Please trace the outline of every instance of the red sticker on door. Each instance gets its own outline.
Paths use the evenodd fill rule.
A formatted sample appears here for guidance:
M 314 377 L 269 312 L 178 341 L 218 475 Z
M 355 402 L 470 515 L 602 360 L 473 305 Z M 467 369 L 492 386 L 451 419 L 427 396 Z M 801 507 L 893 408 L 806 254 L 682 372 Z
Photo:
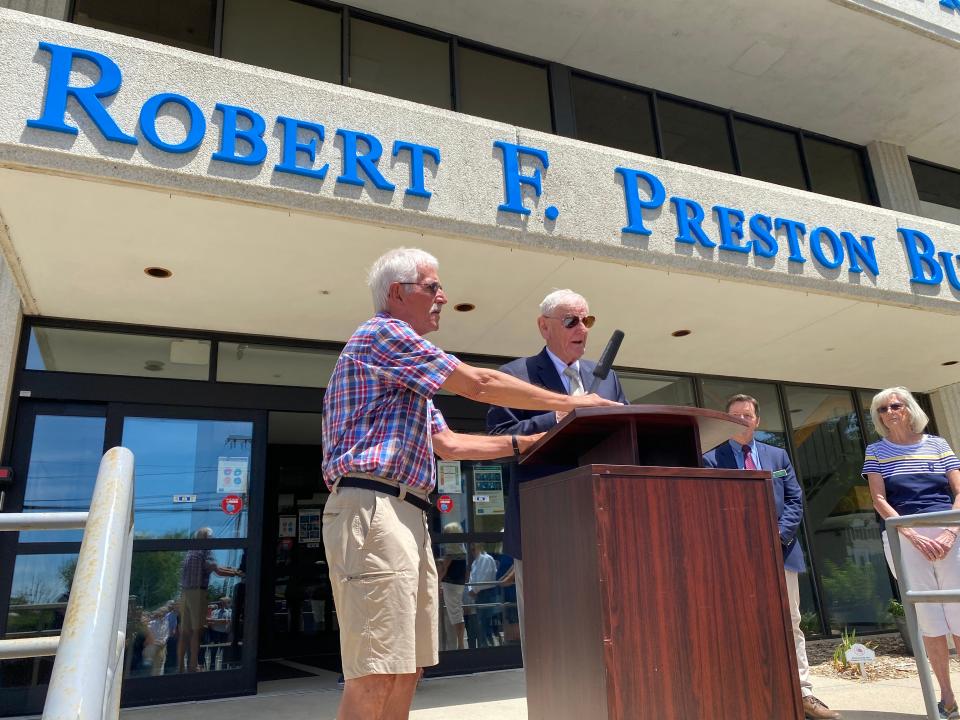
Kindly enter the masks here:
M 221 507 L 224 513 L 230 515 L 234 515 L 240 513 L 243 507 L 243 501 L 241 497 L 237 495 L 227 495 L 221 502 Z
M 442 513 L 449 513 L 453 509 L 454 503 L 452 498 L 448 495 L 443 495 L 438 498 L 436 503 L 438 510 Z

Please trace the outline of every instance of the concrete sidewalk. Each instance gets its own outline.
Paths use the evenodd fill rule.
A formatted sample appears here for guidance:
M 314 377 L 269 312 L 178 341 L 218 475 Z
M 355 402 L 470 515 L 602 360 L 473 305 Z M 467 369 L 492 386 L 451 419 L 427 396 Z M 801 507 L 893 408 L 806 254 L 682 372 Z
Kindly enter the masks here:
M 160 720 L 175 717 L 179 720 L 242 720 L 265 717 L 281 720 L 334 720 L 341 693 L 336 686 L 336 674 L 318 670 L 314 677 L 260 683 L 258 696 L 128 709 L 121 713 L 122 720 Z M 522 669 L 455 677 L 424 680 L 418 691 L 411 716 L 412 720 L 527 720 L 524 675 Z M 861 683 L 847 680 L 813 677 L 817 695 L 831 707 L 841 711 L 845 720 L 921 720 L 926 717 L 918 678 Z M 960 673 L 953 676 L 954 686 L 960 688 Z M 717 720 L 729 720 L 716 715 Z M 750 720 L 778 720 L 757 718 Z

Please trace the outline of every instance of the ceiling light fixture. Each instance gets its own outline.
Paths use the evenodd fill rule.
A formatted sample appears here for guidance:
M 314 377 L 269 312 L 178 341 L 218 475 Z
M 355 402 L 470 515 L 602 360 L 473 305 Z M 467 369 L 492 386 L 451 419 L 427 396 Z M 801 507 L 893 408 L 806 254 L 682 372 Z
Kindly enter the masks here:
M 958 364 L 958 360 L 950 360 L 952 361 L 947 361 L 940 364 L 943 366 L 950 366 Z
M 173 273 L 169 269 L 157 266 L 152 266 L 144 269 L 145 274 L 151 277 L 159 279 L 166 279 L 171 277 Z
M 470 303 L 459 303 L 454 306 L 454 310 L 460 312 L 469 312 L 475 309 L 477 305 Z
M 670 334 L 674 337 L 684 337 L 690 335 L 693 331 L 686 329 L 681 329 L 673 332 Z

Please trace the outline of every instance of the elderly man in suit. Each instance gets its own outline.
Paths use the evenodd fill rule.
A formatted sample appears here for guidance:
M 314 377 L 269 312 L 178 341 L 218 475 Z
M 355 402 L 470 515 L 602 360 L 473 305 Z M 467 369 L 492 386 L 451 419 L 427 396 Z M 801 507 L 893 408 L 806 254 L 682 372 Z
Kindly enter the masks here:
M 580 295 L 567 288 L 549 293 L 542 301 L 537 325 L 546 345 L 537 355 L 517 359 L 501 367 L 501 371 L 538 386 L 569 395 L 581 395 L 588 391 L 593 381 L 594 362 L 581 359 L 585 350 L 590 329 L 595 324 L 595 317 L 589 314 L 588 302 Z M 514 467 L 511 473 L 504 522 L 503 552 L 515 558 L 513 575 L 516 586 L 522 650 L 524 630 L 524 617 L 519 494 L 519 483 L 532 477 Z M 491 406 L 487 416 L 487 429 L 491 434 L 528 435 L 548 431 L 565 416 L 565 412 L 541 412 Z M 600 397 L 626 404 L 627 400 L 616 373 L 611 371 L 595 391 Z
M 768 470 L 772 475 L 779 530 L 785 569 L 785 574 L 802 695 L 804 712 L 807 718 L 822 719 L 839 718 L 841 714 L 830 709 L 814 695 L 805 648 L 805 638 L 800 626 L 801 619 L 798 575 L 805 570 L 804 558 L 797 536 L 803 513 L 802 491 L 787 453 L 782 449 L 756 440 L 754 436 L 760 421 L 758 400 L 748 395 L 738 394 L 727 399 L 726 412 L 749 423 L 741 433 L 707 453 L 704 457 L 705 466 L 713 468 Z

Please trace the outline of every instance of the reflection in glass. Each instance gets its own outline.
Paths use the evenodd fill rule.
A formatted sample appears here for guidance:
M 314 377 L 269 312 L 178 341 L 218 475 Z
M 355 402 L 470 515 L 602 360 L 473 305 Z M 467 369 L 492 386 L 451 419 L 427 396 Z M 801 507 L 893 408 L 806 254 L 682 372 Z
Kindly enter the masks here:
M 911 159 L 910 166 L 920 200 L 926 202 L 954 208 L 960 208 L 960 171 L 939 167 Z
M 73 21 L 75 23 L 208 54 L 213 52 L 216 5 L 215 0 L 180 0 L 176 3 L 174 12 L 167 0 L 140 0 L 133 2 L 122 0 L 76 0 Z
M 606 146 L 652 156 L 657 154 L 653 125 L 650 94 L 606 82 L 594 80 L 574 74 L 571 79 L 577 137 L 582 140 Z
M 862 203 L 870 203 L 871 199 L 866 176 L 862 150 L 805 136 L 804 145 L 813 191 L 819 193 Z
M 758 401 L 760 424 L 755 434 L 757 440 L 786 450 L 786 441 L 782 410 L 775 384 L 732 380 L 704 379 L 702 385 L 704 408 L 725 411 L 727 399 L 736 394 L 744 394 L 752 396 Z
M 875 392 L 866 390 L 858 390 L 857 394 L 865 424 L 866 445 L 879 441 L 881 438 L 877 432 L 870 412 L 870 408 Z
M 36 415 L 25 490 L 23 512 L 71 512 L 88 510 L 103 450 L 105 418 L 99 417 Z M 80 541 L 83 535 L 80 530 L 21 531 L 19 538 L 21 542 L 57 542 Z
M 430 514 L 431 529 L 442 534 L 461 534 L 468 531 L 469 513 L 468 496 L 469 484 L 472 479 L 471 461 L 437 461 L 437 474 L 436 501 L 441 497 L 447 498 L 439 512 Z
M 223 13 L 222 57 L 254 65 L 339 84 L 341 78 L 340 13 L 289 0 L 283 0 L 266 4 L 259 0 L 225 0 Z
M 458 47 L 458 76 L 460 103 L 457 109 L 461 112 L 523 127 L 551 133 L 553 129 L 547 72 L 544 67 L 462 46 Z
M 831 632 L 838 633 L 846 628 L 875 629 L 886 626 L 885 611 L 891 592 L 880 536 L 880 530 L 866 481 L 860 474 L 864 451 L 861 431 L 850 392 L 792 386 L 786 388 L 796 451 L 795 464 L 801 476 L 806 498 L 806 520 L 813 542 Z
M 137 538 L 187 538 L 203 527 L 212 527 L 214 538 L 241 538 L 247 535 L 247 527 L 251 450 L 253 426 L 251 422 L 129 417 L 124 420 L 122 444 L 133 452 L 137 463 L 135 497 L 135 533 Z
M 77 558 L 77 554 L 43 554 L 39 555 L 19 555 L 15 560 L 7 623 L 7 638 L 41 635 L 57 635 L 62 627 Z
M 243 343 L 221 342 L 218 347 L 217 380 L 223 382 L 250 383 L 321 388 L 326 386 L 339 356 L 338 352 L 308 348 L 286 347 Z
M 691 406 L 696 406 L 692 382 L 690 378 L 663 375 L 648 374 L 617 370 L 617 375 L 620 381 L 627 399 L 632 404 L 649 404 Z
M 353 87 L 442 108 L 451 108 L 449 47 L 447 42 L 360 19 L 352 18 L 350 22 L 350 83 Z
M 802 166 L 797 133 L 737 118 L 734 122 L 738 150 L 740 157 L 742 174 L 748 177 L 799 189 L 807 189 Z
M 519 644 L 519 621 L 513 572 L 513 559 L 502 553 L 500 543 L 444 543 L 436 546 L 438 573 L 441 581 L 440 644 L 442 650 L 473 649 Z
M 159 336 L 126 334 L 48 327 L 33 327 L 31 331 L 26 362 L 26 370 L 88 373 L 156 378 L 199 380 L 207 380 L 209 376 L 210 341 Z
M 733 155 L 727 127 L 727 120 L 725 115 L 688 104 L 661 98 L 658 102 L 658 109 L 661 125 L 664 157 L 669 160 L 733 174 L 735 170 Z
M 245 564 L 244 550 L 209 550 L 193 549 L 188 551 L 135 552 L 132 563 L 125 663 L 125 676 L 156 676 L 180 673 L 234 669 L 241 665 L 246 582 L 242 574 Z

